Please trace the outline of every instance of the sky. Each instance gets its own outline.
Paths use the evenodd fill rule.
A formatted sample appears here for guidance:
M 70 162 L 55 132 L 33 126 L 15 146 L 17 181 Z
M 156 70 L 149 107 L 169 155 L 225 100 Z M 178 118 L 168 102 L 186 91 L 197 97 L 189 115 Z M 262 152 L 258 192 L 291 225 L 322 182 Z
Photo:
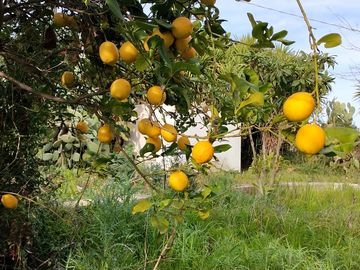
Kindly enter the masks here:
M 319 39 L 326 34 L 335 32 L 341 34 L 343 42 L 341 46 L 334 48 L 326 49 L 321 45 L 320 50 L 325 53 L 336 56 L 337 65 L 334 70 L 328 70 L 336 79 L 333 87 L 333 91 L 326 97 L 331 100 L 334 98 L 342 102 L 348 102 L 356 108 L 354 119 L 355 124 L 360 128 L 360 100 L 354 101 L 354 94 L 356 90 L 356 77 L 360 78 L 360 16 L 358 15 L 360 11 L 360 0 L 348 0 L 344 1 L 334 0 L 302 0 L 302 3 L 312 25 L 315 37 Z M 301 16 L 296 0 L 253 0 L 249 3 L 232 0 L 217 0 L 216 5 L 220 11 L 220 18 L 228 20 L 223 25 L 226 30 L 231 33 L 233 38 L 238 38 L 246 34 L 250 34 L 252 29 L 246 14 L 249 12 L 253 14 L 256 20 L 265 21 L 274 27 L 274 31 L 288 30 L 288 34 L 287 39 L 297 42 L 291 46 L 295 50 L 302 50 L 306 52 L 311 52 L 309 44 L 308 32 L 304 20 L 301 18 L 278 12 L 270 9 L 272 9 Z M 326 23 L 321 23 L 314 20 L 322 21 Z M 352 30 L 344 29 L 344 27 L 353 29 Z M 340 26 L 329 25 L 334 24 Z

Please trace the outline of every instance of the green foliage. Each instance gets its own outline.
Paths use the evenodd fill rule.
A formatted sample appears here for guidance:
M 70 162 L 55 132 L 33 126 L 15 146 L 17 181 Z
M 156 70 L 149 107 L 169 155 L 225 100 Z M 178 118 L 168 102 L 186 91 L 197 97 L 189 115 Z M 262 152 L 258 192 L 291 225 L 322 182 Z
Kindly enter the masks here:
M 279 32 L 275 33 L 273 27 L 268 27 L 268 22 L 256 21 L 251 13 L 247 13 L 247 15 L 251 24 L 253 29 L 252 32 L 252 37 L 257 40 L 255 44 L 252 45 L 252 47 L 257 48 L 275 48 L 274 41 L 278 41 L 284 45 L 290 45 L 296 42 L 292 41 L 291 41 L 284 39 L 288 33 L 285 29 Z
M 317 43 L 318 45 L 323 44 L 325 48 L 331 48 L 336 47 L 342 44 L 342 40 L 341 36 L 337 33 L 330 33 L 332 34 L 328 34 L 319 39 Z
M 337 99 L 333 99 L 333 100 L 328 102 L 326 106 L 327 120 L 327 126 L 332 127 L 353 127 L 353 119 L 355 112 L 355 107 L 354 107 L 349 103 L 346 104 L 336 100 Z
M 215 183 L 222 189 L 216 197 L 211 214 L 211 219 L 205 222 L 199 219 L 196 213 L 188 213 L 185 220 L 179 225 L 172 249 L 162 263 L 163 269 L 290 269 L 298 267 L 306 269 L 356 269 L 360 264 L 357 254 L 360 250 L 360 246 L 357 240 L 357 232 L 360 225 L 359 192 L 353 189 L 336 190 L 332 189 L 317 190 L 312 188 L 280 189 L 266 198 L 247 194 L 233 189 L 235 173 L 211 176 L 209 184 Z M 161 249 L 162 238 L 147 224 L 149 216 L 131 214 L 132 203 L 118 203 L 122 195 L 117 192 L 118 184 L 110 184 L 92 205 L 76 211 L 72 209 L 59 207 L 57 211 L 63 218 L 59 218 L 50 214 L 43 209 L 33 209 L 34 228 L 37 232 L 35 246 L 41 249 L 40 260 L 49 260 L 52 264 L 69 269 L 132 269 L 143 268 L 145 259 L 148 269 L 152 269 Z

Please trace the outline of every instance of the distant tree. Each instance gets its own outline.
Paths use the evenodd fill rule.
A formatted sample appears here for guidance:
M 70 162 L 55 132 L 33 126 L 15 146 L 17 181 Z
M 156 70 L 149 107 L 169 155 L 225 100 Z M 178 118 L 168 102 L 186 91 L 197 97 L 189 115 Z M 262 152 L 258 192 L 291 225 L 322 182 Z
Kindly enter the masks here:
M 332 127 L 354 127 L 353 122 L 353 118 L 355 111 L 355 107 L 353 106 L 349 103 L 346 104 L 336 100 L 337 99 L 333 99 L 333 100 L 328 102 L 326 108 L 327 118 L 327 126 Z

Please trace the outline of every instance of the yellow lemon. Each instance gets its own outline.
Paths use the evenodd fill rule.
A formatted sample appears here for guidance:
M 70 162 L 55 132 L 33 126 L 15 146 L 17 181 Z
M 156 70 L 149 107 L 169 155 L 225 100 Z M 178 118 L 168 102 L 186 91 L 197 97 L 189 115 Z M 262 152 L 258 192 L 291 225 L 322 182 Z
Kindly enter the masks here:
M 189 42 L 191 41 L 192 37 L 190 36 L 187 37 L 182 39 L 176 39 L 175 44 L 175 46 L 178 52 L 181 53 L 186 49 L 189 47 Z
M 188 144 L 189 145 L 190 145 L 190 141 L 188 137 L 184 135 L 183 136 L 179 138 L 177 143 L 180 150 L 185 151 L 185 150 Z
M 136 61 L 138 54 L 139 53 L 135 46 L 129 41 L 127 41 L 120 47 L 119 51 L 120 59 L 121 59 L 127 63 L 132 63 Z
M 177 39 L 182 39 L 186 38 L 192 34 L 193 28 L 192 22 L 186 17 L 177 17 L 172 23 L 172 32 L 173 36 Z
M 325 140 L 326 136 L 324 131 L 321 127 L 316 124 L 306 124 L 298 130 L 295 140 L 295 144 L 299 151 L 300 151 L 306 154 L 315 154 L 321 151 L 323 148 L 325 144 Z
M 83 133 L 87 133 L 88 131 L 88 125 L 85 121 L 81 121 L 77 123 L 76 128 L 78 130 Z
M 168 183 L 170 187 L 171 188 L 176 191 L 181 192 L 185 190 L 189 185 L 189 180 L 187 176 L 184 172 L 180 171 L 176 171 L 172 173 L 171 173 L 168 179 Z
M 162 39 L 163 39 L 165 48 L 169 48 L 174 42 L 175 39 L 174 38 L 171 32 L 162 32 L 158 29 L 160 28 L 155 28 L 157 29 L 154 29 L 152 36 L 157 35 Z
M 192 47 L 190 47 L 186 48 L 181 54 L 181 57 L 185 60 L 190 60 L 188 59 L 194 58 L 198 55 L 197 54 L 196 50 Z
M 17 197 L 11 194 L 4 194 L 1 198 L 1 202 L 4 206 L 6 208 L 12 209 L 16 209 L 18 205 L 18 201 Z
M 146 139 L 146 143 L 153 144 L 155 148 L 155 150 L 153 151 L 158 152 L 160 150 L 161 146 L 161 141 L 159 137 L 150 137 Z
M 109 65 L 113 65 L 118 61 L 119 57 L 119 52 L 115 44 L 109 41 L 106 41 L 102 43 L 99 48 L 99 54 L 101 59 L 103 63 Z
M 147 135 L 147 131 L 149 127 L 150 125 L 151 127 L 151 121 L 149 119 L 145 118 L 146 119 L 141 119 L 138 123 L 138 130 L 141 134 L 146 135 Z
M 283 105 L 283 111 L 286 118 L 290 121 L 303 121 L 307 119 L 312 113 L 314 109 L 315 105 L 315 103 L 314 99 L 310 93 L 306 92 L 297 92 L 287 98 Z
M 196 143 L 192 149 L 192 157 L 197 163 L 202 164 L 210 161 L 212 158 L 214 154 L 214 149 L 212 145 L 209 141 L 200 141 Z
M 168 142 L 172 142 L 176 141 L 177 137 L 177 131 L 174 126 L 169 124 L 165 124 L 161 129 L 161 135 L 164 139 L 164 140 Z
M 150 104 L 158 106 L 163 104 L 165 102 L 166 98 L 166 94 L 163 89 L 159 86 L 153 86 L 147 90 L 147 98 Z
M 98 133 L 98 140 L 102 143 L 109 144 L 112 140 L 114 136 L 112 132 L 111 127 L 108 125 L 106 124 L 99 128 Z
M 127 80 L 123 79 L 118 79 L 112 82 L 110 89 L 110 93 L 112 97 L 120 101 L 128 98 L 130 94 L 131 90 L 131 86 L 129 82 Z
M 67 25 L 66 15 L 62 13 L 54 13 L 53 20 L 53 22 L 54 26 L 59 28 L 64 27 Z
M 61 82 L 62 86 L 70 88 L 71 87 L 72 87 L 75 80 L 75 78 L 73 72 L 67 71 L 66 71 L 62 74 L 61 78 Z

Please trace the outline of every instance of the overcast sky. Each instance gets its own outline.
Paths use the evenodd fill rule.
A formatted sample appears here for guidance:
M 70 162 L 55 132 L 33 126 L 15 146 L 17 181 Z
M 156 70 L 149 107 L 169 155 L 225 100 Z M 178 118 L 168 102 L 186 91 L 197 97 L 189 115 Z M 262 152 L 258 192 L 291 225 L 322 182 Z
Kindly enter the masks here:
M 345 102 L 350 102 L 357 110 L 354 119 L 357 126 L 360 127 L 360 101 L 355 101 L 353 97 L 356 90 L 356 76 L 360 77 L 360 0 L 348 0 L 344 1 L 334 0 L 303 0 L 303 5 L 307 13 L 309 18 L 354 29 L 352 31 L 347 29 L 315 21 L 311 21 L 315 35 L 318 39 L 327 33 L 336 32 L 341 34 L 343 39 L 343 43 L 340 47 L 329 49 L 325 49 L 321 46 L 321 51 L 337 56 L 336 60 L 338 64 L 335 69 L 330 71 L 336 78 L 336 82 L 329 96 L 329 100 L 335 97 L 340 101 Z M 246 14 L 248 11 L 254 15 L 256 20 L 266 21 L 278 31 L 286 29 L 290 32 L 286 38 L 297 42 L 291 47 L 295 50 L 302 50 L 310 53 L 307 29 L 303 19 L 271 10 L 265 8 L 275 9 L 280 11 L 297 15 L 301 15 L 299 9 L 295 0 L 252 0 L 249 5 L 245 2 L 238 2 L 234 0 L 217 0 L 216 5 L 220 10 L 220 17 L 227 20 L 224 24 L 226 30 L 232 33 L 232 37 L 240 37 L 251 32 L 251 27 Z M 356 75 L 356 66 L 358 69 Z

